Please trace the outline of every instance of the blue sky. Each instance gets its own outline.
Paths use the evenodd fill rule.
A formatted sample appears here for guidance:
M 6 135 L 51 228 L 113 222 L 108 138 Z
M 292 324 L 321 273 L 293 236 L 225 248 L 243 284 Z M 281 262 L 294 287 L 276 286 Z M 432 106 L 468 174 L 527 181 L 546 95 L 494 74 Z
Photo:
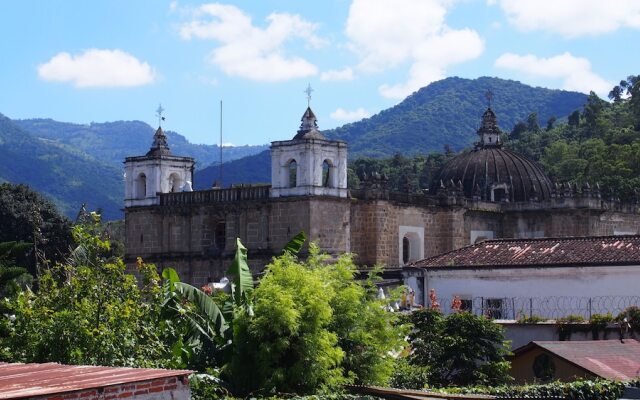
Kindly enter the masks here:
M 0 112 L 14 119 L 39 117 L 81 123 L 121 120 L 141 120 L 157 126 L 155 111 L 160 102 L 165 109 L 165 128 L 181 133 L 194 143 L 218 144 L 219 102 L 224 101 L 224 143 L 261 144 L 293 137 L 307 102 L 304 90 L 309 82 L 314 90 L 311 103 L 323 130 L 374 114 L 397 103 L 418 88 L 448 76 L 466 77 L 493 76 L 518 80 L 531 85 L 597 93 L 604 98 L 612 86 L 627 75 L 640 73 L 640 0 L 326 0 L 320 1 L 264 0 L 209 3 L 190 1 L 132 0 L 23 0 L 0 2 Z

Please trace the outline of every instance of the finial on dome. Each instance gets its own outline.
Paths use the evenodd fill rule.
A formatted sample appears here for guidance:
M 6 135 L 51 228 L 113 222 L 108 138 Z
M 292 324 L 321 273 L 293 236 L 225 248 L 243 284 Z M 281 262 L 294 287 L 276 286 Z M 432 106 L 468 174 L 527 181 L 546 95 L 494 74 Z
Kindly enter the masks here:
M 305 89 L 304 93 L 308 94 L 307 95 L 308 104 L 308 108 L 310 107 L 311 93 L 314 91 L 311 86 L 309 82 L 308 85 L 309 86 Z

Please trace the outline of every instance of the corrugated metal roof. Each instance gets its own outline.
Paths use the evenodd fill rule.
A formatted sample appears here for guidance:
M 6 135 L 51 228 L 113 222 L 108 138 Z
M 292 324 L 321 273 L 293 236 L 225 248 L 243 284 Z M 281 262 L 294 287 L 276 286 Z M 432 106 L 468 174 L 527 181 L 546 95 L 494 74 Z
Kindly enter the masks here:
M 602 378 L 620 380 L 628 380 L 640 377 L 640 342 L 632 339 L 625 339 L 624 341 L 616 340 L 576 341 L 534 341 L 514 351 L 516 357 L 534 347 L 539 347 L 569 362 Z
M 86 366 L 71 366 L 54 363 L 32 364 L 8 363 L 0 363 L 0 399 L 20 399 L 52 394 L 64 393 L 88 389 L 95 389 L 119 384 L 145 381 L 160 378 L 190 375 L 192 371 L 184 370 L 149 369 L 116 367 Z
M 640 235 L 631 236 L 574 237 L 560 238 L 522 239 L 501 239 L 485 241 L 412 263 L 409 267 L 447 267 L 451 268 L 464 267 L 523 266 L 600 265 L 614 265 L 640 263 Z

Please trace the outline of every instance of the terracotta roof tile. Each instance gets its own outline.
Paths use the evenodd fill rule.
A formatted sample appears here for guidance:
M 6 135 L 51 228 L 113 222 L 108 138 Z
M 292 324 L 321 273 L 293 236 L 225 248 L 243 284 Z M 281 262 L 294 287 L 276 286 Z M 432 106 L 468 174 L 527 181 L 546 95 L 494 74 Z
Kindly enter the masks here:
M 574 237 L 562 238 L 520 239 L 505 239 L 489 240 L 455 250 L 436 256 L 411 263 L 410 267 L 463 267 L 518 266 L 541 265 L 547 266 L 576 265 L 603 265 L 640 263 L 640 234 L 631 236 Z
M 29 398 L 51 394 L 72 392 L 80 390 L 98 388 L 114 385 L 150 380 L 159 378 L 178 377 L 190 374 L 194 371 L 182 370 L 152 369 L 90 366 L 71 366 L 54 363 L 32 364 L 8 363 L 0 363 L 0 399 L 16 399 Z
M 640 342 L 632 339 L 625 339 L 624 342 L 617 340 L 579 341 L 535 341 L 514 351 L 516 355 L 524 352 L 535 346 L 539 347 L 593 374 L 607 379 L 626 380 L 640 377 Z

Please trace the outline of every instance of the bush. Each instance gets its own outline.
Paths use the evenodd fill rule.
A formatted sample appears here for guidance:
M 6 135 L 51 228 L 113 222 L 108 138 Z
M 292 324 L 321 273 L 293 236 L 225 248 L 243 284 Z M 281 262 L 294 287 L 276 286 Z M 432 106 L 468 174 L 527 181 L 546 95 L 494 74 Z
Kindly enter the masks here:
M 410 365 L 429 368 L 429 385 L 437 387 L 475 385 L 495 385 L 509 382 L 511 378 L 508 374 L 509 363 L 504 359 L 509 352 L 502 327 L 483 317 L 466 312 L 454 313 L 445 317 L 435 310 L 420 310 L 412 313 L 408 318 L 413 323 L 414 329 L 408 337 L 413 352 L 409 358 Z

